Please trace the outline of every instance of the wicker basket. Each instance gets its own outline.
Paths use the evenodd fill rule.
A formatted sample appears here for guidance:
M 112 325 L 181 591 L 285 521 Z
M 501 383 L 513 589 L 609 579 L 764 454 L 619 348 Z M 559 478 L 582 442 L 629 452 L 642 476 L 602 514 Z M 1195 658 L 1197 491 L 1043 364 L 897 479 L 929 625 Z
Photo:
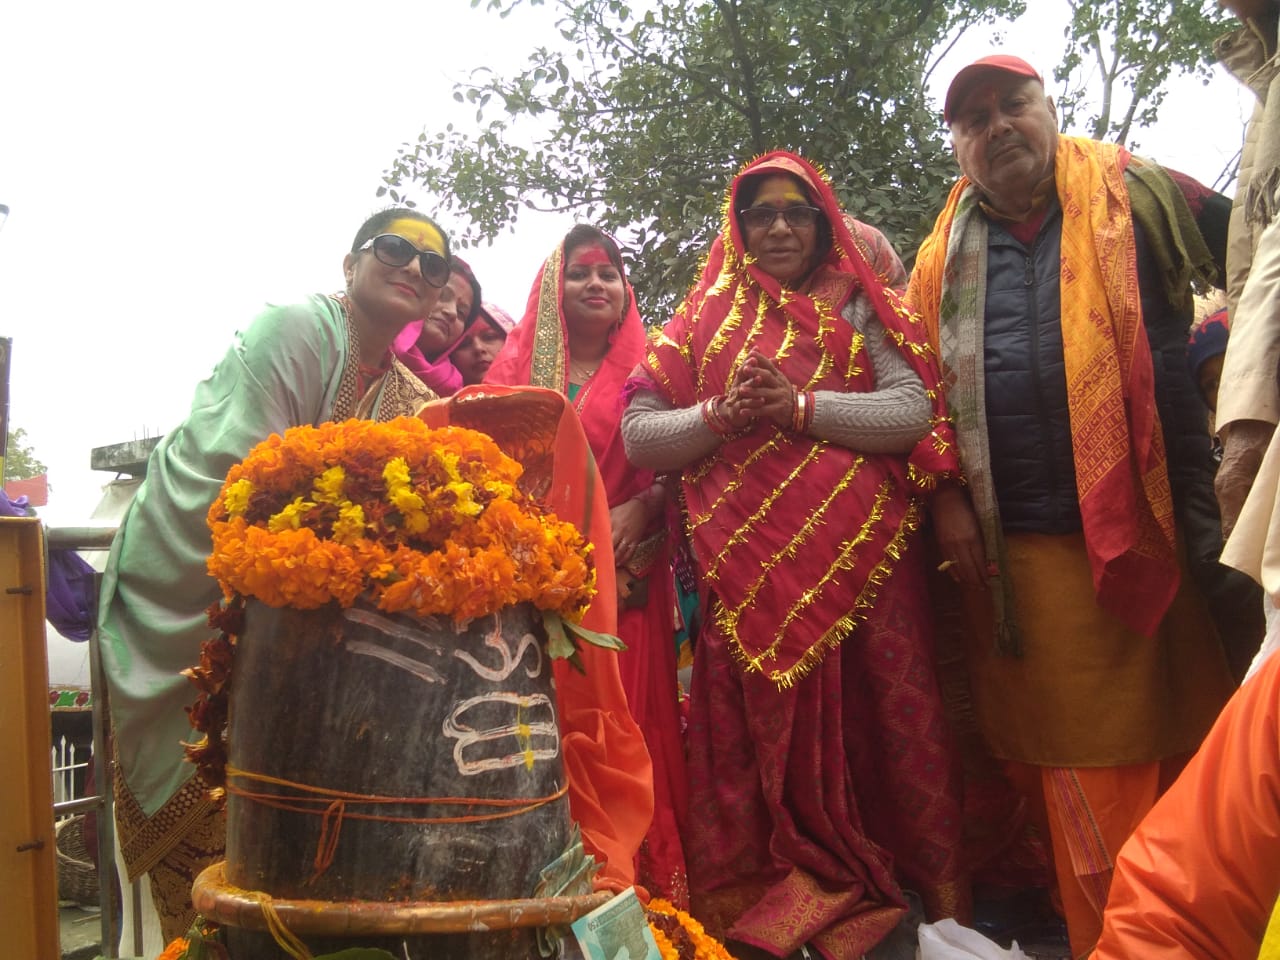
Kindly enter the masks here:
M 84 815 L 76 815 L 58 823 L 55 829 L 55 842 L 59 899 L 84 904 L 95 904 L 99 902 L 99 888 L 97 871 L 89 856 L 84 838 Z

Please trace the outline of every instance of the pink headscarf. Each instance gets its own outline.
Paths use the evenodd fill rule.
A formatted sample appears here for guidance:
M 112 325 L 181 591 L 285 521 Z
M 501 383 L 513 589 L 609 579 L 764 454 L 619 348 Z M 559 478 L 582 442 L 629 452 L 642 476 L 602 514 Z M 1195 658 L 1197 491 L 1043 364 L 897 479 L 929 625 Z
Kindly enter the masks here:
M 417 344 L 427 318 L 418 319 L 406 325 L 393 341 L 392 350 L 396 357 L 403 363 L 426 385 L 442 397 L 454 395 L 463 385 L 462 375 L 452 363 L 449 358 L 476 322 L 481 322 L 480 311 L 480 287 L 469 265 L 459 257 L 454 256 L 451 261 L 453 272 L 462 274 L 470 283 L 474 299 L 472 309 L 477 318 L 469 324 L 464 321 L 463 330 L 454 341 L 446 346 L 434 361 L 427 359 Z
M 469 329 L 468 333 L 475 332 L 482 322 L 486 322 L 505 335 L 508 335 L 516 325 L 516 320 L 502 308 L 493 303 L 485 302 L 481 304 L 480 314 Z

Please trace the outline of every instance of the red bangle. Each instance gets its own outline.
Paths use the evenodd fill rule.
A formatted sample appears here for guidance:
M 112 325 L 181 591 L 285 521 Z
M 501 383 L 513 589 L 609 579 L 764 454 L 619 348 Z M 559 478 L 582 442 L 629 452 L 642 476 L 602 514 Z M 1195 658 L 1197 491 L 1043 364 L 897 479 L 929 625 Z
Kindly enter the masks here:
M 701 406 L 702 418 L 709 428 L 720 437 L 725 437 L 734 431 L 732 425 L 722 417 L 717 409 L 718 404 L 723 399 L 722 395 L 706 399 Z
M 793 411 L 791 427 L 794 432 L 801 433 L 807 433 L 812 424 L 813 420 L 815 398 L 813 391 L 804 391 L 794 390 L 793 395 Z

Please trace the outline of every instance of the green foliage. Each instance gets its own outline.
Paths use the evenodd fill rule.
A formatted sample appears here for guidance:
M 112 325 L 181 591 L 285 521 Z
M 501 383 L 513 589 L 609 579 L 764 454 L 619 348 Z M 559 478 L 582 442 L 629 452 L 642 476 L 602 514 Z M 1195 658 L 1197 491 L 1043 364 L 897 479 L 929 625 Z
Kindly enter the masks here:
M 1065 32 L 1068 43 L 1067 53 L 1054 74 L 1066 91 L 1057 100 L 1063 131 L 1073 129 L 1087 136 L 1128 144 L 1135 128 L 1153 124 L 1166 95 L 1165 83 L 1174 76 L 1189 72 L 1208 81 L 1213 66 L 1212 39 L 1228 30 L 1234 21 L 1221 12 L 1214 0 L 1068 0 L 1073 16 Z M 1095 103 L 1084 86 L 1087 82 L 1101 89 L 1101 97 Z
M 932 59 L 943 43 L 975 25 L 1022 13 L 1025 0 L 988 0 L 969 3 L 917 0 L 659 0 L 631 9 L 624 0 L 545 0 L 556 12 L 565 47 L 535 49 L 525 70 L 507 78 L 482 67 L 454 91 L 455 100 L 476 106 L 475 127 L 426 130 L 395 159 L 380 191 L 399 201 L 405 184 L 417 183 L 469 225 L 460 232 L 464 245 L 494 240 L 525 208 L 568 211 L 613 233 L 630 248 L 630 272 L 645 318 L 662 323 L 695 278 L 700 258 L 718 228 L 723 188 L 745 161 L 773 148 L 793 149 L 825 168 L 848 211 L 882 229 L 905 258 L 913 253 L 940 208 L 956 172 L 936 114 L 925 97 L 925 83 Z M 487 8 L 504 16 L 525 0 L 487 0 Z
M 26 479 L 47 473 L 47 466 L 35 457 L 33 449 L 24 443 L 26 432 L 21 428 L 8 431 L 4 461 L 4 480 Z

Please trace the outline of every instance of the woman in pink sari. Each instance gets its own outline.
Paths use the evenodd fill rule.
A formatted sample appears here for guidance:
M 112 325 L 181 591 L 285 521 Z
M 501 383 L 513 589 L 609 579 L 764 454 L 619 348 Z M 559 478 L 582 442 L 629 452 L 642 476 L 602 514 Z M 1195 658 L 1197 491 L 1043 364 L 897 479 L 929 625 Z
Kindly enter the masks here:
M 641 466 L 679 471 L 705 617 L 694 656 L 689 735 L 690 826 L 686 837 L 694 913 L 740 960 L 821 956 L 830 960 L 859 960 L 891 936 L 908 911 L 904 885 L 917 892 L 933 918 L 964 911 L 968 892 L 961 863 L 959 785 L 936 679 L 922 552 L 915 543 L 928 488 L 958 467 L 950 425 L 941 406 L 938 370 L 921 325 L 892 290 L 893 260 L 877 231 L 844 215 L 825 177 L 796 155 L 776 151 L 751 163 L 733 180 L 703 274 L 672 319 L 649 345 L 646 363 L 630 385 L 623 430 L 629 455 Z
M 398 359 L 439 396 L 450 396 L 463 386 L 463 376 L 451 361 L 451 355 L 480 315 L 481 289 L 470 266 L 458 256 L 451 259 L 451 273 L 449 283 L 441 290 L 438 302 L 429 315 L 407 325 L 393 342 L 393 351 Z
M 637 469 L 627 460 L 621 436 L 622 390 L 631 371 L 644 359 L 645 333 L 616 243 L 605 234 L 587 225 L 575 226 L 544 264 L 534 283 L 524 315 L 485 377 L 485 382 L 546 387 L 567 395 L 577 410 L 608 494 L 618 589 L 618 634 L 627 646 L 618 661 L 631 712 L 641 729 L 653 761 L 654 819 L 637 859 L 637 882 L 680 906 L 688 906 L 688 891 L 681 837 L 686 811 L 684 760 L 680 739 L 674 642 L 674 601 L 665 523 L 666 492 L 651 471 Z

